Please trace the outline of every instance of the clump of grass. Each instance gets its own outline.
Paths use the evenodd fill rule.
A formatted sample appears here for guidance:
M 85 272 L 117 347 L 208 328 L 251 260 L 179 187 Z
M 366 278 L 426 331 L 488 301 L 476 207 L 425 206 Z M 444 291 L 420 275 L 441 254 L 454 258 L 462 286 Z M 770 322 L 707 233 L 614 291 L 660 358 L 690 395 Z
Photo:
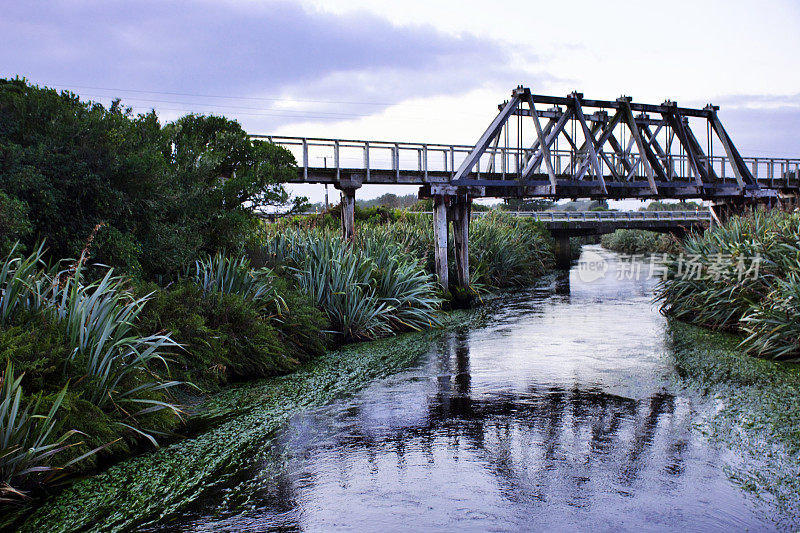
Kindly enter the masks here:
M 554 263 L 552 239 L 542 224 L 529 219 L 516 217 L 502 213 L 491 213 L 485 216 L 473 219 L 470 224 L 469 256 L 472 280 L 475 290 L 491 286 L 497 288 L 527 285 L 552 267 Z M 434 271 L 434 239 L 432 222 L 430 215 L 398 211 L 389 223 L 366 221 L 357 224 L 357 240 L 364 242 L 368 240 L 397 245 L 398 253 L 416 258 L 429 274 Z M 273 265 L 280 265 L 293 258 L 285 256 L 287 250 L 301 250 L 301 246 L 290 242 L 309 234 L 336 233 L 336 228 L 320 228 L 297 219 L 267 227 L 263 239 L 270 243 L 254 253 L 263 262 Z M 450 280 L 456 280 L 455 263 L 452 256 L 450 262 Z M 451 234 L 448 244 L 452 254 L 454 247 Z
M 249 259 L 244 255 L 231 255 L 218 251 L 215 255 L 200 259 L 195 262 L 193 275 L 191 277 L 201 288 L 205 296 L 214 293 L 235 293 L 249 300 L 260 300 L 272 290 L 270 280 L 272 273 L 267 269 L 261 269 L 255 270 L 251 268 Z
M 760 211 L 745 217 L 734 217 L 722 226 L 687 238 L 681 248 L 681 255 L 675 255 L 667 262 L 668 279 L 661 284 L 658 297 L 662 304 L 662 311 L 680 319 L 716 329 L 747 333 L 741 346 L 754 355 L 785 360 L 800 360 L 800 338 L 798 334 L 800 283 L 800 214 L 790 214 L 777 211 L 765 212 Z M 687 275 L 688 268 L 699 274 Z

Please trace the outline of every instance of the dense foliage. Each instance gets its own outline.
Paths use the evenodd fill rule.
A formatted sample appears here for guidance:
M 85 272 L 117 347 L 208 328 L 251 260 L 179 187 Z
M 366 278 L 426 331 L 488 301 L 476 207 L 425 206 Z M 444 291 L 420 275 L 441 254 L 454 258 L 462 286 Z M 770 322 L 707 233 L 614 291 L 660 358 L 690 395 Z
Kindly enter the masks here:
M 669 234 L 659 233 L 645 230 L 627 229 L 619 229 L 612 233 L 601 235 L 600 242 L 604 248 L 623 253 L 632 254 L 655 253 L 668 253 L 677 252 L 679 243 L 678 239 Z
M 0 247 L 7 248 L 18 238 L 29 249 L 35 241 L 47 240 L 51 258 L 78 257 L 88 236 L 98 229 L 94 244 L 94 259 L 125 273 L 151 279 L 159 277 L 174 278 L 181 269 L 202 254 L 241 247 L 255 224 L 254 208 L 287 203 L 290 199 L 280 183 L 294 170 L 294 157 L 287 151 L 265 142 L 251 142 L 239 124 L 221 117 L 190 115 L 162 126 L 154 113 L 135 116 L 116 101 L 108 109 L 97 103 L 82 102 L 75 94 L 36 87 L 18 79 L 0 79 Z
M 746 217 L 734 217 L 723 226 L 687 238 L 681 248 L 681 253 L 668 261 L 669 277 L 661 286 L 660 297 L 663 311 L 684 320 L 713 328 L 743 332 L 747 335 L 742 344 L 751 354 L 787 360 L 800 360 L 800 236 L 800 213 L 758 212 Z
M 420 330 L 438 323 L 436 315 L 441 303 L 434 277 L 427 273 L 419 259 L 403 250 L 399 244 L 362 234 L 354 245 L 345 244 L 338 233 L 325 230 L 307 231 L 294 229 L 277 231 L 268 227 L 261 255 L 273 267 L 287 267 L 303 290 L 320 308 L 325 310 L 335 331 L 347 340 L 376 338 L 400 330 Z
M 472 220 L 470 226 L 469 258 L 471 270 L 471 279 L 476 289 L 487 286 L 497 287 L 522 286 L 531 282 L 553 266 L 553 245 L 551 237 L 541 224 L 530 219 L 515 217 L 494 212 Z M 357 243 L 361 246 L 379 243 L 398 256 L 408 256 L 416 259 L 427 272 L 434 273 L 433 230 L 430 215 L 399 211 L 389 211 L 386 217 L 370 217 L 357 224 Z M 299 235 L 331 233 L 339 226 L 331 220 L 317 215 L 285 220 L 266 229 L 267 242 L 274 238 L 286 239 L 288 235 Z M 281 263 L 280 255 L 277 259 L 269 254 L 279 254 L 282 247 L 271 243 L 272 248 L 266 247 L 253 253 L 263 262 L 272 264 Z M 451 268 L 450 279 L 456 280 L 455 261 L 451 260 L 449 264 Z M 454 249 L 451 234 L 450 250 Z M 383 223 L 384 219 L 392 223 Z
M 6 493 L 17 493 L 16 483 L 25 488 L 54 467 L 50 463 L 69 448 L 61 445 L 75 430 L 85 433 L 86 425 L 101 428 L 86 435 L 89 444 L 110 445 L 112 440 L 145 438 L 156 444 L 155 436 L 172 426 L 179 411 L 165 393 L 178 383 L 158 376 L 166 369 L 168 351 L 178 346 L 168 334 L 138 334 L 133 327 L 148 297 L 137 298 L 126 288 L 126 281 L 108 270 L 102 278 L 92 282 L 85 282 L 80 261 L 69 266 L 59 263 L 47 268 L 43 262 L 44 251 L 41 245 L 27 257 L 17 255 L 14 247 L 0 266 L 0 361 L 6 369 L 2 375 L 5 410 L 0 417 L 0 434 L 4 435 L 0 452 L 0 485 Z M 86 452 L 86 444 L 76 444 L 72 454 Z M 26 400 L 22 389 L 35 392 L 35 399 Z M 77 423 L 64 432 L 65 422 Z M 16 376 L 14 366 L 25 373 Z

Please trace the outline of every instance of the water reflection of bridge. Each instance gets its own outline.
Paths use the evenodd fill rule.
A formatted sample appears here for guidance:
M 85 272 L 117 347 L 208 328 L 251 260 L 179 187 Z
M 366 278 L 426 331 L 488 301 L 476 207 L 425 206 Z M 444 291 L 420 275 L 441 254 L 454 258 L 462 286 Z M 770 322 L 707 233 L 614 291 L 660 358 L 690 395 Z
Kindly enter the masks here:
M 437 483 L 450 482 L 464 490 L 482 482 L 493 486 L 508 501 L 526 508 L 553 503 L 586 510 L 607 504 L 610 499 L 670 491 L 679 486 L 693 492 L 697 474 L 686 470 L 686 460 L 698 451 L 692 444 L 692 425 L 698 416 L 691 402 L 660 390 L 637 400 L 593 388 L 530 385 L 522 391 L 473 391 L 468 330 L 460 330 L 441 340 L 431 369 L 440 376 L 427 390 L 427 402 L 420 410 L 405 403 L 412 398 L 393 395 L 393 391 L 371 391 L 368 403 L 352 405 L 338 415 L 346 418 L 331 422 L 325 412 L 311 425 L 332 423 L 336 430 L 322 429 L 324 440 L 296 453 L 305 458 L 300 479 L 289 473 L 278 481 L 282 493 L 301 500 L 318 491 L 335 501 L 344 496 L 338 492 L 346 489 L 351 497 L 370 486 L 396 494 L 399 479 L 411 483 L 434 476 Z M 483 475 L 468 469 L 470 479 L 452 478 L 461 464 L 480 465 Z M 388 415 L 383 410 L 395 400 L 398 416 Z M 717 463 L 717 457 L 705 457 L 706 462 Z M 294 448 L 299 442 L 289 440 Z

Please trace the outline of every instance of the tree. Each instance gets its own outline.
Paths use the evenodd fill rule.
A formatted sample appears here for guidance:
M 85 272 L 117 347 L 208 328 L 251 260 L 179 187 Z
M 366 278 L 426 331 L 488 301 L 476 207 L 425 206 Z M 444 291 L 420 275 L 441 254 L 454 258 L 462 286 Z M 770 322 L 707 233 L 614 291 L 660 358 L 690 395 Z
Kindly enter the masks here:
M 553 201 L 545 199 L 533 198 L 528 198 L 524 199 L 518 198 L 508 198 L 504 200 L 503 209 L 509 211 L 544 211 L 550 208 L 554 205 Z
M 282 148 L 260 141 L 251 142 L 239 124 L 224 117 L 189 115 L 162 127 L 155 113 L 135 115 L 116 101 L 107 109 L 98 103 L 83 102 L 74 94 L 33 86 L 20 79 L 0 80 L 0 194 L 0 230 L 28 245 L 45 238 L 53 258 L 78 257 L 90 235 L 94 235 L 93 259 L 145 278 L 172 277 L 201 253 L 242 246 L 257 223 L 257 210 L 278 206 L 300 207 L 305 199 L 291 199 L 282 184 L 296 171 L 293 155 Z M 3 228 L 8 213 L 19 213 L 20 226 L 8 229 Z

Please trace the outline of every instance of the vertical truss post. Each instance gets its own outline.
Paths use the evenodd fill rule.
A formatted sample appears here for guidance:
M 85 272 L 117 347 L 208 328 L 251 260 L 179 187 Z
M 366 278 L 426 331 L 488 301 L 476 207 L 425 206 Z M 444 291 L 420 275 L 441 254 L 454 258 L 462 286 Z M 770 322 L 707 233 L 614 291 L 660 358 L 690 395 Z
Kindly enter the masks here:
M 309 156 L 308 141 L 304 138 L 302 142 L 302 150 L 303 170 L 303 174 L 304 180 L 308 181 L 308 170 Z
M 370 178 L 370 156 L 369 151 L 370 149 L 368 140 L 364 144 L 364 161 L 365 169 L 367 180 L 371 179 Z

